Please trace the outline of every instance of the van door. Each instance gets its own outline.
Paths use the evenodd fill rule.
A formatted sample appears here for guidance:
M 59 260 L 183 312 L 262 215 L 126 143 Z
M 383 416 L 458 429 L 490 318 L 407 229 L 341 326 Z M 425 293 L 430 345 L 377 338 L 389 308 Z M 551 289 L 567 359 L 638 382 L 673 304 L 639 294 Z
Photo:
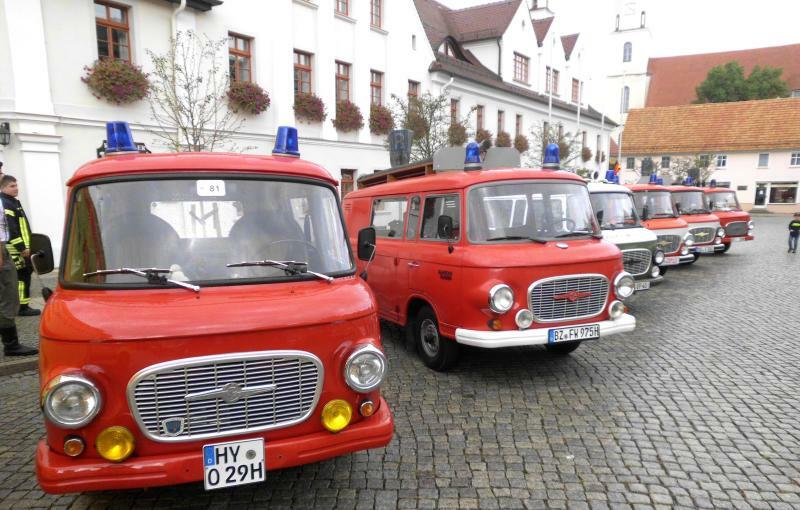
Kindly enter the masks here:
M 403 236 L 407 205 L 407 197 L 383 197 L 373 199 L 370 225 L 376 229 L 377 245 L 375 256 L 369 267 L 368 282 L 374 293 L 378 304 L 379 314 L 382 318 L 396 322 L 398 318 L 398 309 L 397 305 L 401 291 L 398 287 L 397 267 L 399 263 L 398 254 L 401 250 L 403 245 Z
M 455 324 L 461 305 L 461 266 L 462 254 L 459 248 L 462 236 L 462 196 L 459 192 L 426 195 L 423 200 L 422 217 L 419 228 L 419 241 L 413 244 L 413 250 L 404 261 L 408 269 L 408 280 L 410 289 L 425 298 L 434 306 L 442 331 Z M 449 216 L 453 221 L 453 239 L 448 240 L 440 236 L 437 227 L 440 216 Z

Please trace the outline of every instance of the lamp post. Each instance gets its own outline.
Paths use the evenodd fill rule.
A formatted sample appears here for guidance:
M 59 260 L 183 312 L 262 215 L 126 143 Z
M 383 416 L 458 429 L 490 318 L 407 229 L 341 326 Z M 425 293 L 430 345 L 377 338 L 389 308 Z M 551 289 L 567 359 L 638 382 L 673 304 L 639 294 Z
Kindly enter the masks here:
M 0 123 L 0 145 L 4 146 L 8 146 L 10 143 L 11 135 L 10 126 L 8 122 Z

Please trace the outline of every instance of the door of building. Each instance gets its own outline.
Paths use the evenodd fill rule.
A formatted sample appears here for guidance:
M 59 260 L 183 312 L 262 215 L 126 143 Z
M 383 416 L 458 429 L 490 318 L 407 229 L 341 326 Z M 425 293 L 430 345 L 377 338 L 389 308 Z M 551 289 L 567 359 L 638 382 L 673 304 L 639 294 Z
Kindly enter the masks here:
M 756 186 L 755 196 L 754 203 L 754 207 L 759 207 L 761 208 L 766 207 L 766 202 L 768 191 L 768 185 L 764 183 L 757 183 Z

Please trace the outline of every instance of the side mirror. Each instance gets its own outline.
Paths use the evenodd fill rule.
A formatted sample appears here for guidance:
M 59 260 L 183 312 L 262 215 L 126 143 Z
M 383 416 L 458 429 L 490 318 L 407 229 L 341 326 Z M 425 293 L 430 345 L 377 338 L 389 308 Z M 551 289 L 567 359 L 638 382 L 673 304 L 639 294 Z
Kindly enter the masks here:
M 34 270 L 38 275 L 48 274 L 54 270 L 54 261 L 53 252 L 50 240 L 48 236 L 41 234 L 31 234 L 30 239 L 31 262 Z
M 649 209 L 647 205 L 644 205 L 642 211 L 642 220 L 647 220 L 649 217 Z
M 376 232 L 374 227 L 367 227 L 360 230 L 358 234 L 357 249 L 357 255 L 360 260 L 369 262 L 373 258 L 376 247 Z
M 604 210 L 600 210 L 596 212 L 596 217 L 598 224 L 602 226 L 603 222 L 604 212 Z
M 437 226 L 437 237 L 441 239 L 445 239 L 450 240 L 453 238 L 453 220 L 451 216 L 442 215 L 444 216 L 439 216 Z
M 681 207 L 680 202 L 676 202 L 674 205 L 676 210 L 678 214 L 681 214 Z

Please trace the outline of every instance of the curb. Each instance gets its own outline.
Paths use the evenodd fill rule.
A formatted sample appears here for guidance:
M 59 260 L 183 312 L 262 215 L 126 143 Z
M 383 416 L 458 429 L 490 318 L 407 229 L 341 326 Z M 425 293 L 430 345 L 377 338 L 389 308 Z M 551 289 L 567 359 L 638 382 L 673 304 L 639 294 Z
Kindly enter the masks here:
M 0 376 L 7 376 L 22 372 L 33 370 L 37 370 L 39 361 L 38 356 L 32 356 L 22 359 L 0 363 Z

